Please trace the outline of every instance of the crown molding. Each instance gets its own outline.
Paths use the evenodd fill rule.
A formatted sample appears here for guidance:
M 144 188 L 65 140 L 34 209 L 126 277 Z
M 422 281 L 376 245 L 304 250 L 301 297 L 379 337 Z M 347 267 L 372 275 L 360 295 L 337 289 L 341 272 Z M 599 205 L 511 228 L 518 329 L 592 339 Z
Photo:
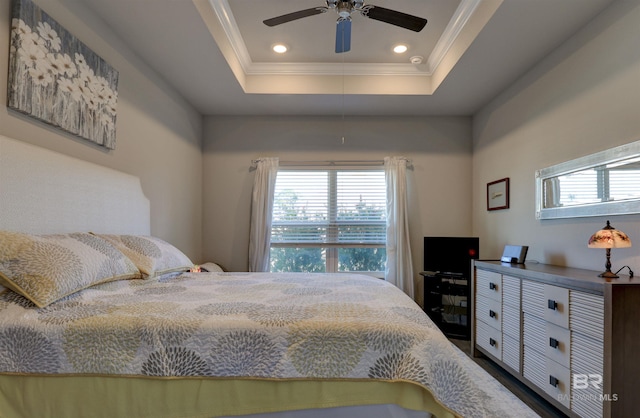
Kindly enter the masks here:
M 399 64 L 378 64 L 344 63 L 252 63 L 246 75 L 272 75 L 276 74 L 287 75 L 365 75 L 376 76 L 391 75 L 414 76 L 430 76 L 425 71 L 427 65 Z
M 460 34 L 471 18 L 482 0 L 462 0 L 434 48 L 427 61 L 427 73 L 433 74 L 452 47 Z

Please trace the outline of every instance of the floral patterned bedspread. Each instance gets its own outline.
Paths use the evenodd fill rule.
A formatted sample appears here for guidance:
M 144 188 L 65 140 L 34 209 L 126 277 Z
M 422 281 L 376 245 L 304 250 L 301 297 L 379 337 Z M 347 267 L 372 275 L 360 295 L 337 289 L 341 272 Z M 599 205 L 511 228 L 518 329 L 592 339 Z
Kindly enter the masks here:
M 0 295 L 0 373 L 244 377 L 295 378 L 299 377 L 397 379 L 411 380 L 429 389 L 443 404 L 465 417 L 536 416 L 531 410 L 450 343 L 418 306 L 397 288 L 381 280 L 360 275 L 339 274 L 245 273 L 186 273 L 181 275 L 153 280 L 124 280 L 94 286 L 41 309 L 9 290 Z

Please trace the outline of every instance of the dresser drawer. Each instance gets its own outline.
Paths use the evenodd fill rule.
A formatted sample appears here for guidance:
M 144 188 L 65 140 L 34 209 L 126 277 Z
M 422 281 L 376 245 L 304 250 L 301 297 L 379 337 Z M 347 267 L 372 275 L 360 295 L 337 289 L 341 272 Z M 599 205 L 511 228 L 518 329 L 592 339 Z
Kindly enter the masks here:
M 497 301 L 502 301 L 502 275 L 498 273 L 482 270 L 476 270 L 476 287 L 478 295 L 481 295 Z
M 565 288 L 533 282 L 524 282 L 522 289 L 522 310 L 565 328 L 569 328 L 569 290 Z
M 476 323 L 476 344 L 484 349 L 498 360 L 502 360 L 502 336 L 501 332 L 481 321 L 477 320 Z
M 564 406 L 570 408 L 571 382 L 571 373 L 569 369 L 549 359 L 542 353 L 532 348 L 525 345 L 524 349 L 523 368 L 523 375 L 526 378 Z
M 524 313 L 524 327 L 523 331 L 524 339 L 524 345 L 528 346 L 552 360 L 566 367 L 570 367 L 571 349 L 571 334 L 569 330 L 548 322 L 529 314 Z
M 564 328 L 569 328 L 569 289 L 548 285 L 544 285 L 544 303 L 546 307 L 545 311 L 545 320 L 546 320 Z
M 546 332 L 544 336 L 545 346 L 545 353 L 548 358 L 566 367 L 570 367 L 571 351 L 571 333 L 569 330 L 547 322 L 545 325 Z
M 563 405 L 568 408 L 570 408 L 571 382 L 571 374 L 570 369 L 549 360 L 545 363 L 546 379 L 544 390 L 553 398 L 559 401 Z
M 483 322 L 488 325 L 499 331 L 502 331 L 502 309 L 501 302 L 478 294 L 475 305 L 476 315 L 476 319 Z

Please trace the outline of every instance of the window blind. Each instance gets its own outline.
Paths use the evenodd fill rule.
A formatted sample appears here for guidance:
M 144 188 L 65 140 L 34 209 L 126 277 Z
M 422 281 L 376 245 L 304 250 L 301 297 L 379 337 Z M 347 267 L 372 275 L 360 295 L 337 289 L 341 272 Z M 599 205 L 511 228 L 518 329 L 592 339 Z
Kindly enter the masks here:
M 321 246 L 384 245 L 386 241 L 386 188 L 384 171 L 380 169 L 351 169 L 337 168 L 333 169 L 294 170 L 280 169 L 278 173 L 275 186 L 271 241 L 273 246 L 286 245 L 294 245 L 299 246 L 324 244 Z
M 583 170 L 579 172 L 567 174 L 559 178 L 559 200 L 552 206 L 569 206 L 581 204 L 595 203 L 611 201 L 622 201 L 628 199 L 633 199 L 638 197 L 638 184 L 640 184 L 640 170 L 636 169 L 618 169 L 597 168 L 590 170 Z

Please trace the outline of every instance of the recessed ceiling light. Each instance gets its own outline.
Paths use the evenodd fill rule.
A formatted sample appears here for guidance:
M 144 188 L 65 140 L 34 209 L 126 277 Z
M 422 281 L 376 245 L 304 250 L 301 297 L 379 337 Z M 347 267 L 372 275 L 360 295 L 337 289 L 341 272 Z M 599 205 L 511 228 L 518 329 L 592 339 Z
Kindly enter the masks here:
M 272 48 L 274 52 L 281 54 L 287 52 L 288 48 L 286 45 L 282 44 L 274 44 Z
M 405 52 L 409 49 L 408 48 L 406 45 L 400 44 L 395 46 L 394 45 L 393 51 L 398 54 L 400 54 Z

